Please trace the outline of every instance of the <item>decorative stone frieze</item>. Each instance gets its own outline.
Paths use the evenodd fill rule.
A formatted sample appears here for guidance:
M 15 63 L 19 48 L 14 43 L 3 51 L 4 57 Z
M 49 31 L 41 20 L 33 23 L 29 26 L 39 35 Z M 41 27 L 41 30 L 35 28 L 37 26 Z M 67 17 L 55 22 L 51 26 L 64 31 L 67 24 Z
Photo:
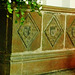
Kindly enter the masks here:
M 68 69 L 75 68 L 75 9 L 63 8 L 47 6 L 43 6 L 41 13 L 42 16 L 38 16 L 40 15 L 36 12 L 38 11 L 32 12 L 31 13 L 28 9 L 23 16 L 25 19 L 24 23 L 25 24 L 21 25 L 20 24 L 21 19 L 17 19 L 14 11 L 12 15 L 10 14 L 9 13 L 10 18 L 6 18 L 7 11 L 4 9 L 0 9 L 0 29 L 0 75 L 37 75 L 35 74 L 39 75 L 43 73 L 51 72 L 52 71 L 64 69 Z M 16 18 L 18 21 L 18 23 L 16 25 L 15 22 Z
M 38 27 L 32 17 L 30 13 L 29 12 L 26 16 L 25 20 L 24 25 L 20 25 L 20 26 L 17 32 L 18 32 L 18 34 L 20 37 L 23 43 L 27 49 L 28 51 L 32 43 L 35 39 L 40 31 Z
M 46 12 L 44 13 L 43 24 L 43 41 L 42 39 L 43 43 L 43 50 L 48 50 L 59 49 L 63 49 L 64 33 L 64 29 L 65 21 L 65 16 L 62 14 L 59 13 L 55 14 L 57 13 Z M 47 43 L 47 47 L 46 45 Z M 59 48 L 58 46 L 59 44 Z M 62 18 L 61 19 L 61 17 L 62 17 Z M 46 18 L 47 18 L 47 19 L 46 20 Z
M 39 16 L 37 12 L 32 12 L 34 13 L 28 12 L 27 12 L 24 17 L 25 19 L 24 25 L 20 25 L 19 23 L 17 24 L 14 23 L 13 27 L 13 31 L 12 44 L 12 51 L 15 52 L 20 52 L 29 51 L 33 51 L 39 48 L 40 48 L 41 36 L 41 19 L 42 21 L 41 16 Z M 13 18 L 16 19 L 16 17 Z M 17 46 L 20 45 L 19 47 Z M 37 20 L 38 19 L 40 20 Z
M 67 28 L 66 33 L 67 31 L 66 36 L 67 36 L 66 41 L 66 47 L 69 48 L 74 48 L 75 46 L 75 16 L 73 15 L 68 15 L 67 18 Z M 68 42 L 69 42 L 69 43 L 68 44 Z

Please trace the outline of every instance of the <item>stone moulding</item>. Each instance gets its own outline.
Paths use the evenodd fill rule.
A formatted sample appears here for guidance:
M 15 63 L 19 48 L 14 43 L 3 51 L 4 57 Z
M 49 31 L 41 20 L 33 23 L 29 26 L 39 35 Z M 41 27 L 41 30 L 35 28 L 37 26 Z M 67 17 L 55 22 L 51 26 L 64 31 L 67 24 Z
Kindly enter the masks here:
M 54 52 L 40 53 L 33 53 L 35 54 L 31 53 L 33 54 L 28 53 L 30 54 L 20 53 L 13 53 L 11 56 L 10 61 L 14 63 L 17 62 L 17 63 L 20 62 L 33 62 L 37 61 L 35 62 L 40 61 L 49 60 L 60 59 L 72 57 L 73 55 L 74 53 L 75 55 L 75 51 L 73 50 L 66 50 L 68 51 L 64 50 L 66 51 L 58 51 Z M 70 57 L 68 57 L 68 56 L 69 56 Z
M 45 53 L 33 53 L 35 54 L 31 53 L 33 54 L 18 53 L 14 53 L 12 54 L 10 60 L 11 64 L 11 68 L 10 71 L 12 75 L 13 73 L 11 72 L 14 64 L 15 65 L 21 64 L 21 67 L 18 69 L 22 68 L 22 71 L 20 71 L 24 74 L 26 74 L 31 75 L 29 74 L 33 75 L 45 73 L 51 72 L 52 71 L 64 69 L 73 68 L 75 67 L 74 60 L 75 62 L 75 50 L 71 50 L 67 51 L 60 51 Z
M 44 6 L 46 5 L 42 6 L 43 9 L 41 10 L 46 11 L 50 11 L 55 12 L 68 13 L 75 13 L 75 9 L 73 8 L 67 8 L 61 7 L 49 6 Z

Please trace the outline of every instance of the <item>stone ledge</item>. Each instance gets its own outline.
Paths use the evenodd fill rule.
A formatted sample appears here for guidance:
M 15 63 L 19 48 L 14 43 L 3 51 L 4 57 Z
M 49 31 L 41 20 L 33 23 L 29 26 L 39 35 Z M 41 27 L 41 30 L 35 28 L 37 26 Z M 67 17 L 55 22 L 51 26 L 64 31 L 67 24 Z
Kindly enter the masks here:
M 61 51 L 57 52 L 59 51 L 55 52 L 43 53 L 32 53 L 28 54 L 22 53 L 13 53 L 10 58 L 10 61 L 13 62 L 21 62 L 19 61 L 23 62 L 26 61 L 24 62 L 28 61 L 26 62 L 30 61 L 28 62 L 35 61 L 39 61 L 48 60 L 59 59 L 71 57 L 75 57 L 75 51 L 74 50 L 70 50 L 66 51 L 62 50 L 64 51 Z
M 69 13 L 75 13 L 75 9 L 73 8 L 67 8 L 61 7 L 49 6 L 45 5 L 47 6 L 43 5 L 45 6 L 41 6 L 44 8 L 41 10 L 46 11 L 58 12 Z

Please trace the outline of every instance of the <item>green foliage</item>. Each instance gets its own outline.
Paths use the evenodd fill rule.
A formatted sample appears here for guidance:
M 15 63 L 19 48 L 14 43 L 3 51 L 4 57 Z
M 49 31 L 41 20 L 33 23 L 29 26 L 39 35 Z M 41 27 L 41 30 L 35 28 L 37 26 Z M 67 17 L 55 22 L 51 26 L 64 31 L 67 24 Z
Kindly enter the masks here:
M 17 23 L 17 20 L 15 20 L 15 23 Z
M 8 19 L 9 17 L 9 15 L 5 15 L 7 16 Z
M 8 1 L 7 3 L 7 8 L 9 13 L 12 13 L 13 9 L 12 10 L 11 5 Z
M 26 12 L 26 9 L 30 9 L 31 12 L 35 12 L 33 11 L 38 10 L 39 15 L 42 15 L 40 13 L 40 9 L 38 9 L 42 6 L 40 5 L 35 1 L 37 0 L 28 0 L 20 2 L 20 0 L 12 0 L 11 2 L 7 1 L 7 9 L 10 14 L 12 14 L 14 10 L 15 6 L 16 8 L 15 13 L 16 11 L 16 17 L 19 18 L 21 17 L 21 23 L 20 24 L 22 25 L 25 19 L 26 18 L 20 16 L 23 16 L 25 12 L 22 10 L 21 11 L 22 7 Z M 9 15 L 6 16 L 9 18 Z M 14 22 L 17 23 L 17 20 Z
M 24 15 L 24 13 L 25 12 L 21 11 L 21 15 Z
M 19 19 L 20 15 L 21 14 L 16 14 L 16 18 L 17 16 Z

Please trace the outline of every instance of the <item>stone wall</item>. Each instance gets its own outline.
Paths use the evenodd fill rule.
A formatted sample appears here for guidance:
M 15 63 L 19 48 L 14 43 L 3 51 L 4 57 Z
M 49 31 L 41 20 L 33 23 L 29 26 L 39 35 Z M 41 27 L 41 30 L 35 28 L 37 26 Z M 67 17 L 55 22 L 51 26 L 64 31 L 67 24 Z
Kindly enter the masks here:
M 75 9 L 61 8 L 55 7 L 43 6 L 43 8 L 41 12 L 42 16 L 39 16 L 37 12 L 31 12 L 28 10 L 25 14 L 24 16 L 26 20 L 25 19 L 24 25 L 20 25 L 20 23 L 21 19 L 17 19 L 15 15 L 15 12 L 13 12 L 13 20 L 9 19 L 6 19 L 6 25 L 5 29 L 6 29 L 5 33 L 6 37 L 5 36 L 6 42 L 5 40 L 6 46 L 5 51 L 4 58 L 0 58 L 6 63 L 4 63 L 7 67 L 7 69 L 4 69 L 2 70 L 10 73 L 10 75 L 32 75 L 45 73 L 57 70 L 67 69 L 71 68 L 75 68 Z M 15 22 L 16 18 L 18 21 L 18 23 L 16 25 Z M 12 18 L 12 15 L 9 16 Z M 1 46 L 0 48 L 2 48 L 4 50 Z M 4 74 L 5 75 L 8 73 Z M 3 66 L 2 68 L 4 68 Z

